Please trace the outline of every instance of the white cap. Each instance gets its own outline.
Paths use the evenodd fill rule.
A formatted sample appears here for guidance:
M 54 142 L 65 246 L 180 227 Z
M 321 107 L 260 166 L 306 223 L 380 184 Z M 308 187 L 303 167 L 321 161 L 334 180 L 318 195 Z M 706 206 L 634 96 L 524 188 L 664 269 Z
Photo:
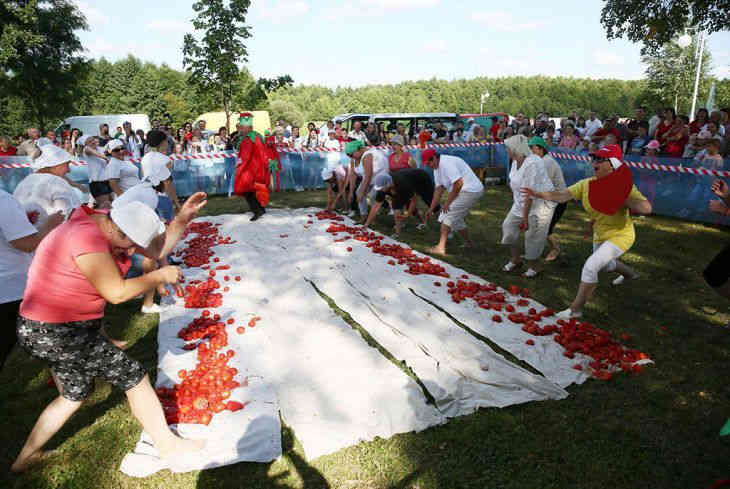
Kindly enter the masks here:
M 153 210 L 157 208 L 159 201 L 158 193 L 154 189 L 151 183 L 152 182 L 144 181 L 128 189 L 120 196 L 114 199 L 112 203 L 112 208 L 122 207 L 131 202 L 140 202 Z
M 72 160 L 72 158 L 70 154 L 61 148 L 54 145 L 45 145 L 40 148 L 41 154 L 33 161 L 32 166 L 35 171 L 45 168 L 54 167 L 63 164 Z
M 334 169 L 330 168 L 325 168 L 324 170 L 323 168 L 321 175 L 323 180 L 327 181 L 331 179 L 333 177 L 334 173 Z
M 380 173 L 375 177 L 374 184 L 374 190 L 379 191 L 393 184 L 393 181 L 391 177 L 388 173 Z
M 83 135 L 77 139 L 76 143 L 79 145 L 84 146 L 91 136 L 89 135 Z
M 398 135 L 394 135 L 390 140 L 390 143 L 391 145 L 396 144 L 403 146 L 405 145 L 405 142 L 402 136 Z
M 134 201 L 122 206 L 113 207 L 110 214 L 112 220 L 135 244 L 144 248 L 148 247 L 154 238 L 165 232 L 165 226 L 154 211 L 144 204 L 138 201 Z
M 41 148 L 40 147 L 49 145 L 53 145 L 53 143 L 50 139 L 45 137 L 40 137 L 36 142 L 37 147 Z
M 124 144 L 121 140 L 117 139 L 111 139 L 105 146 L 105 151 L 110 152 L 111 152 L 116 149 L 124 146 Z
M 171 173 L 167 166 L 167 164 L 171 161 L 169 157 L 159 152 L 155 151 L 148 153 L 142 158 L 141 165 L 142 176 L 144 180 L 148 180 L 155 186 L 161 182 L 171 177 Z

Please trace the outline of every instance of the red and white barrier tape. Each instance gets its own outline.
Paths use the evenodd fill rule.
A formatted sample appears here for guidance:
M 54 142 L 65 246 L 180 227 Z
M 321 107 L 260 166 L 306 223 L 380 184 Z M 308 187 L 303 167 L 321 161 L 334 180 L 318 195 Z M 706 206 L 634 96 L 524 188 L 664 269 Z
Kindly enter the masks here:
M 697 175 L 723 177 L 725 178 L 730 177 L 730 171 L 714 170 L 703 168 L 686 167 L 679 165 L 665 165 L 653 163 L 635 162 L 622 160 L 624 164 L 632 168 L 637 168 L 649 170 Z M 590 156 L 567 153 L 550 152 L 551 156 L 557 159 L 564 159 L 580 161 L 593 161 Z
M 712 170 L 704 168 L 694 168 L 677 165 L 667 165 L 648 163 L 624 161 L 627 166 L 641 169 L 698 175 L 722 177 L 726 178 L 730 177 L 730 171 Z M 174 154 L 170 156 L 172 160 L 202 160 L 219 159 L 237 155 L 236 151 L 229 150 L 225 151 L 194 154 Z M 438 149 L 443 148 L 466 148 L 495 146 L 503 143 L 451 143 L 426 145 L 426 148 Z M 332 152 L 342 152 L 342 149 L 333 149 L 321 147 L 306 149 L 297 149 L 284 145 L 277 145 L 277 151 L 285 153 L 309 153 Z M 580 161 L 593 161 L 590 156 L 568 153 L 550 152 L 553 158 Z M 9 163 L 0 163 L 0 169 L 16 169 L 32 167 L 30 163 Z M 71 164 L 75 166 L 86 166 L 86 161 L 71 160 Z M 416 149 L 425 149 L 417 145 L 407 145 L 403 148 L 407 150 Z M 382 145 L 373 147 L 384 150 L 392 150 L 393 146 Z M 135 158 L 128 160 L 138 164 L 141 158 Z

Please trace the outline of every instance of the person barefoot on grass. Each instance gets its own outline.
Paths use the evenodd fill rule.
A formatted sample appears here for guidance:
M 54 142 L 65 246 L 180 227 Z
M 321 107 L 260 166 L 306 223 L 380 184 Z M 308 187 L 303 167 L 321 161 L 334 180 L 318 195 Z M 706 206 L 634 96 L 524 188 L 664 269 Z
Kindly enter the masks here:
M 631 172 L 623 162 L 621 149 L 616 145 L 609 145 L 597 151 L 593 157 L 594 177 L 582 180 L 562 191 L 541 192 L 528 188 L 523 188 L 522 192 L 529 196 L 558 202 L 567 202 L 571 200 L 580 200 L 593 222 L 593 253 L 586 261 L 583 268 L 579 288 L 575 298 L 569 308 L 559 313 L 557 317 L 564 318 L 581 317 L 584 306 L 594 293 L 598 283 L 598 272 L 603 271 L 617 271 L 620 275 L 613 283 L 618 286 L 627 279 L 638 278 L 638 273 L 617 259 L 628 251 L 635 241 L 635 230 L 629 212 L 644 215 L 652 213 L 652 206 L 633 184 Z
M 429 209 L 426 213 L 426 221 L 437 211 L 444 191 L 448 191 L 446 201 L 442 207 L 438 219 L 441 224 L 439 243 L 435 246 L 427 250 L 433 254 L 446 255 L 446 243 L 449 235 L 452 231 L 457 231 L 462 235 L 465 247 L 471 246 L 471 242 L 468 235 L 465 219 L 471 209 L 479 200 L 483 194 L 484 187 L 467 163 L 461 158 L 448 155 L 440 155 L 432 149 L 425 149 L 421 156 L 422 164 L 430 167 L 434 170 L 435 192 Z
M 107 211 L 95 211 L 85 206 L 76 210 L 68 220 L 46 236 L 37 249 L 29 270 L 27 283 L 17 325 L 18 342 L 30 355 L 48 363 L 60 393 L 42 412 L 11 468 L 12 472 L 22 472 L 44 456 L 43 447 L 66 423 L 93 391 L 95 378 L 102 378 L 125 392 L 133 414 L 152 438 L 161 457 L 174 468 L 177 456 L 203 449 L 204 441 L 180 439 L 169 429 L 159 400 L 142 365 L 114 346 L 100 333 L 106 303 L 123 303 L 162 284 L 176 285 L 182 276 L 178 267 L 168 266 L 137 278 L 124 280 L 123 275 L 129 267 L 129 257 L 137 247 L 160 249 L 165 241 L 165 227 L 153 211 L 139 201 Z

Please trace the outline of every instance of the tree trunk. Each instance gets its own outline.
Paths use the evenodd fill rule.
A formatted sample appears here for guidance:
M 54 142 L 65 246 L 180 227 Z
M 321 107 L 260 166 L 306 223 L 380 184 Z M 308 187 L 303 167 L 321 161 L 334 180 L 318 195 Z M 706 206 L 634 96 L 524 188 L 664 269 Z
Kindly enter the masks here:
M 226 116 L 226 128 L 228 132 L 229 136 L 231 134 L 230 125 L 230 102 L 227 98 L 225 94 L 225 90 L 224 88 L 223 95 L 223 101 L 224 109 Z

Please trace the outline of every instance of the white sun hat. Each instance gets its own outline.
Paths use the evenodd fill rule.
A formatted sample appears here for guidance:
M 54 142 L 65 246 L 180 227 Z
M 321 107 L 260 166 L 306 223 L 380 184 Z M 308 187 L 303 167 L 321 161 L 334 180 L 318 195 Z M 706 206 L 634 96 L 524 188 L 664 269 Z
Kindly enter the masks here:
M 111 220 L 137 245 L 146 249 L 154 239 L 165 232 L 165 225 L 151 208 L 140 202 L 134 201 L 122 206 L 113 207 L 110 213 Z
M 64 150 L 54 145 L 48 145 L 40 147 L 41 153 L 32 163 L 32 168 L 36 171 L 41 170 L 39 169 L 54 167 L 63 164 L 72 160 L 72 156 Z
M 171 173 L 167 165 L 171 160 L 167 155 L 154 151 L 145 155 L 142 159 L 141 164 L 141 168 L 143 179 L 151 182 L 155 186 L 171 177 Z

